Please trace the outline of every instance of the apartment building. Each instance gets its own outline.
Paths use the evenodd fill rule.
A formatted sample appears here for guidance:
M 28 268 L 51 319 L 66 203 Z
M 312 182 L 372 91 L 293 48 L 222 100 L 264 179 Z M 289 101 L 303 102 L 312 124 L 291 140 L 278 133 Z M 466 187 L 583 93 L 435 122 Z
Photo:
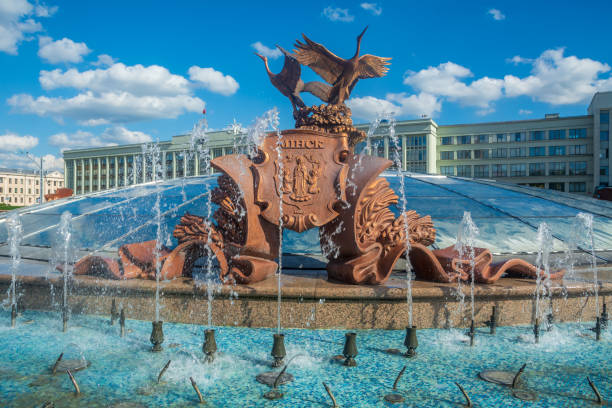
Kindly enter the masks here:
M 6 169 L 0 169 L 0 203 L 16 206 L 26 206 L 38 203 L 40 200 L 40 176 L 38 172 L 28 170 Z M 64 176 L 61 172 L 54 171 L 46 174 L 43 178 L 43 195 L 55 193 L 57 189 L 64 186 Z

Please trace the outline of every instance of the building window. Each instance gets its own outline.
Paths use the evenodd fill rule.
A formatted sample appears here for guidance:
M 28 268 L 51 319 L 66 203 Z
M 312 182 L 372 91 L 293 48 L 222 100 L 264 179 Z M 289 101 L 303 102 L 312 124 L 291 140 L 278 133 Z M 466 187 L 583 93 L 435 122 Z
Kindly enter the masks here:
M 475 165 L 474 168 L 474 177 L 488 178 L 489 176 L 489 165 Z
M 452 151 L 443 151 L 441 152 L 440 153 L 440 160 L 453 160 L 454 158 L 454 152 Z
M 587 162 L 570 162 L 569 165 L 569 175 L 586 175 L 587 173 Z
M 545 176 L 545 163 L 530 163 L 529 166 L 529 175 L 532 176 Z
M 526 141 L 526 136 L 525 132 L 515 132 L 513 135 L 513 141 L 516 142 L 522 142 Z
M 543 131 L 531 131 L 530 134 L 530 139 L 531 141 L 535 141 L 544 140 L 545 136 L 545 132 Z
M 491 157 L 494 158 L 505 158 L 507 155 L 507 149 L 505 148 L 498 148 L 496 149 L 492 149 L 491 153 Z
M 457 158 L 458 160 L 465 159 L 470 159 L 471 157 L 471 150 L 458 150 L 457 153 Z
M 467 165 L 461 165 L 457 166 L 457 176 L 462 177 L 470 177 L 472 176 L 471 171 L 471 167 L 473 166 Z
M 608 176 L 609 172 L 608 166 L 601 166 L 600 169 L 600 176 Z
M 493 164 L 492 167 L 492 177 L 506 177 L 507 175 L 507 166 L 504 164 Z
M 587 154 L 587 145 L 571 145 L 567 147 L 567 154 L 570 155 L 583 155 Z
M 549 163 L 549 175 L 553 176 L 564 175 L 566 174 L 566 163 L 562 162 L 551 162 L 553 163 Z
M 529 150 L 529 155 L 533 157 L 540 156 L 545 156 L 546 154 L 546 148 L 543 146 L 538 146 L 534 147 L 530 147 Z
M 549 138 L 550 140 L 554 140 L 565 139 L 565 130 L 563 129 L 559 129 L 561 130 L 550 130 L 549 133 Z
M 570 129 L 569 132 L 569 139 L 575 139 L 586 138 L 587 134 L 587 129 L 585 128 L 581 128 L 579 129 Z
M 441 140 L 441 144 L 444 145 L 451 145 L 452 143 L 452 137 L 442 137 Z
M 554 182 L 549 183 L 549 189 L 563 192 L 564 190 L 565 192 L 565 183 L 561 182 Z
M 600 140 L 603 141 L 608 141 L 609 139 L 609 131 L 600 131 Z
M 471 136 L 469 135 L 465 136 L 458 136 L 457 139 L 457 144 L 470 144 L 471 142 Z
M 526 176 L 526 165 L 524 164 L 512 164 L 510 167 L 510 176 L 513 177 L 517 177 Z
M 602 148 L 601 150 L 600 148 L 600 153 L 599 158 L 602 159 L 608 159 L 609 157 L 609 148 Z
M 608 124 L 609 122 L 609 111 L 600 111 L 600 124 Z
M 475 135 L 476 141 L 476 143 L 480 143 L 484 144 L 489 143 L 489 135 L 477 135 L 476 137 Z
M 489 157 L 489 149 L 481 149 L 479 150 L 474 150 L 474 158 L 477 159 L 488 159 Z
M 506 135 L 502 133 L 503 134 L 496 134 L 496 142 L 498 143 L 502 143 L 506 141 Z
M 441 166 L 440 169 L 440 173 L 443 175 L 450 176 L 454 176 L 454 166 Z
M 509 148 L 508 151 L 508 157 L 526 157 L 526 148 L 522 147 L 520 148 Z
M 212 152 L 212 157 L 214 158 L 221 157 L 223 155 L 222 152 L 222 148 L 214 148 Z
M 226 154 L 227 155 L 232 155 L 233 153 L 233 147 L 227 147 L 225 148 Z
M 575 193 L 582 192 L 586 192 L 586 183 L 584 182 L 570 182 L 569 185 L 569 192 L 573 192 Z
M 549 146 L 549 156 L 560 156 L 565 155 L 566 151 L 566 150 L 565 146 Z

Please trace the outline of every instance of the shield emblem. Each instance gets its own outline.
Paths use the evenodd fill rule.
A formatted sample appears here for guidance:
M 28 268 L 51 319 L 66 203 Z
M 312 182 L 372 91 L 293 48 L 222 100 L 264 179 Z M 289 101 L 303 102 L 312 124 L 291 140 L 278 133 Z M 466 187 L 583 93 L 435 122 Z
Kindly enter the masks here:
M 263 141 L 258 159 L 253 161 L 253 171 L 255 175 L 256 194 L 255 201 L 262 208 L 261 217 L 278 226 L 281 219 L 283 227 L 299 232 L 326 224 L 337 216 L 338 212 L 334 209 L 338 202 L 345 202 L 346 179 L 348 170 L 348 143 L 346 135 L 339 135 L 300 129 L 282 131 L 280 136 L 276 133 L 269 133 Z

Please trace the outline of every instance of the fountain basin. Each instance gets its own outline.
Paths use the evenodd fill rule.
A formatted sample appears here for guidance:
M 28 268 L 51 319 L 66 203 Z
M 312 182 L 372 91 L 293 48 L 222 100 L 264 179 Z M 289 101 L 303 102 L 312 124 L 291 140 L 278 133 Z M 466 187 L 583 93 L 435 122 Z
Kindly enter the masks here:
M 384 285 L 352 285 L 328 281 L 324 270 L 283 270 L 283 284 L 282 327 L 321 329 L 404 329 L 408 320 L 405 274 L 395 273 Z M 155 317 L 154 310 L 155 281 L 135 279 L 125 281 L 104 279 L 88 276 L 76 276 L 72 285 L 69 303 L 73 314 L 109 315 L 113 298 L 126 309 L 126 317 L 152 321 Z M 249 285 L 223 285 L 213 299 L 212 318 L 216 326 L 276 327 L 277 283 L 273 276 L 266 280 Z M 489 320 L 492 306 L 496 305 L 499 310 L 499 326 L 533 324 L 535 280 L 502 278 L 495 284 L 475 285 L 475 319 L 477 328 Z M 463 317 L 458 312 L 457 285 L 413 280 L 414 324 L 419 328 L 437 328 L 469 326 L 470 307 L 466 304 Z M 163 321 L 199 324 L 207 324 L 207 301 L 205 284 L 196 286 L 191 278 L 179 278 L 162 283 L 161 312 Z M 552 299 L 555 322 L 595 320 L 593 285 L 587 270 L 577 270 L 575 281 L 553 281 Z M 55 299 L 59 299 L 61 288 L 59 275 L 48 276 L 18 276 L 23 291 L 22 304 L 26 309 L 53 310 L 50 286 L 54 287 Z M 602 264 L 600 271 L 599 306 L 612 296 L 612 272 Z M 0 291 L 6 291 L 10 282 L 10 275 L 0 274 Z M 464 294 L 469 297 L 469 286 L 463 285 Z
M 298 407 L 331 406 L 321 381 L 330 386 L 340 406 L 363 407 L 387 407 L 383 399 L 391 390 L 396 375 L 406 363 L 405 357 L 388 355 L 383 349 L 402 345 L 404 330 L 358 330 L 359 366 L 350 369 L 330 359 L 342 350 L 345 331 L 285 329 L 288 360 L 296 356 L 288 370 L 294 377 L 294 382 L 279 387 L 285 397 L 271 403 L 261 396 L 271 388 L 256 381 L 256 374 L 270 370 L 269 348 L 273 330 L 229 327 L 217 327 L 217 341 L 221 352 L 212 364 L 203 363 L 201 349 L 202 327 L 177 323 L 164 323 L 167 347 L 160 353 L 151 353 L 149 339 L 151 322 L 127 319 L 128 332 L 125 338 L 119 337 L 119 327 L 108 325 L 108 317 L 74 315 L 67 333 L 60 332 L 61 322 L 58 313 L 26 311 L 18 320 L 16 329 L 8 328 L 8 313 L 0 311 L 0 341 L 4 348 L 0 356 L 0 401 L 3 406 L 27 407 L 40 406 L 46 401 L 54 401 L 56 406 L 86 406 L 90 407 L 129 406 L 193 406 L 198 400 L 188 378 L 193 376 L 209 406 L 241 406 Z M 544 332 L 538 345 L 534 344 L 530 326 L 500 327 L 494 337 L 485 329 L 478 329 L 477 345 L 471 348 L 462 330 L 419 330 L 419 355 L 410 361 L 410 374 L 402 377 L 395 392 L 405 397 L 407 406 L 428 407 L 456 407 L 464 400 L 454 383 L 461 383 L 476 406 L 516 406 L 521 404 L 511 394 L 511 388 L 479 380 L 478 373 L 485 370 L 517 370 L 524 362 L 529 363 L 522 377 L 524 388 L 537 392 L 538 400 L 529 407 L 570 406 L 592 406 L 594 396 L 586 380 L 587 374 L 594 382 L 606 400 L 612 398 L 612 358 L 609 351 L 612 346 L 612 334 L 609 329 L 598 343 L 587 329 L 588 324 L 561 324 L 550 332 Z M 82 393 L 76 398 L 69 379 L 65 372 L 50 376 L 50 367 L 60 352 L 78 348 L 92 366 L 74 374 Z M 168 360 L 172 361 L 161 382 L 157 384 L 158 373 Z M 25 319 L 34 321 L 28 325 L 22 324 Z

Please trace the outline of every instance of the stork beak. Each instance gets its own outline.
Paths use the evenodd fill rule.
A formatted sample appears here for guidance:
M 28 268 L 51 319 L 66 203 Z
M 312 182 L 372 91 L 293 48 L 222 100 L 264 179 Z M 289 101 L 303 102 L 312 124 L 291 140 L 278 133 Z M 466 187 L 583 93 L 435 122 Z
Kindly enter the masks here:
M 255 52 L 254 54 L 256 55 L 264 61 L 266 60 L 266 57 L 265 57 L 260 54 Z
M 357 37 L 359 41 L 361 39 L 367 30 L 369 26 L 366 26 L 359 36 Z

